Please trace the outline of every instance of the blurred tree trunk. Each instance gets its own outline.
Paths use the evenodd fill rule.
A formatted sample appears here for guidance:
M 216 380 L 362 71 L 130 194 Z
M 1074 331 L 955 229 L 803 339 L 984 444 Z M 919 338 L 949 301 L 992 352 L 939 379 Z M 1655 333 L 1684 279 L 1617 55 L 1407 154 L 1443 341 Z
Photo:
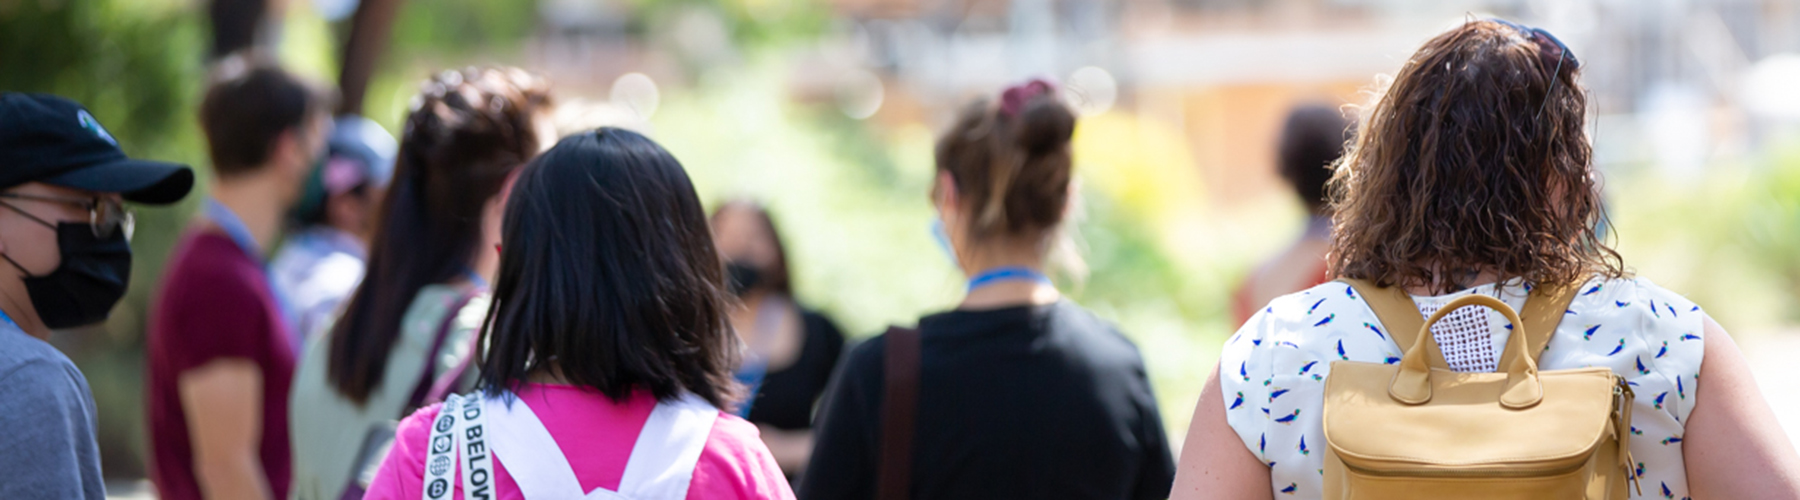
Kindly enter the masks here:
M 256 46 L 268 15 L 269 0 L 211 0 L 208 7 L 208 17 L 211 24 L 212 44 L 208 60 L 215 60 L 238 51 Z
M 339 81 L 340 97 L 338 115 L 356 114 L 361 116 L 367 88 L 375 72 L 376 64 L 387 47 L 402 0 L 362 0 L 353 16 L 351 30 L 345 44 Z

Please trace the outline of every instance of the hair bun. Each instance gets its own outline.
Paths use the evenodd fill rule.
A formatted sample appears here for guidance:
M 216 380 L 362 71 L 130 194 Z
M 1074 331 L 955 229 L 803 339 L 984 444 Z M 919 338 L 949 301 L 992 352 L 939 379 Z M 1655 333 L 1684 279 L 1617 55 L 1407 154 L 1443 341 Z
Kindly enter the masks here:
M 1066 147 L 1072 138 L 1076 122 L 1074 112 L 1053 93 L 1039 95 L 1027 101 L 1015 118 L 1015 135 L 1014 140 L 1017 146 L 1033 156 L 1039 155 Z

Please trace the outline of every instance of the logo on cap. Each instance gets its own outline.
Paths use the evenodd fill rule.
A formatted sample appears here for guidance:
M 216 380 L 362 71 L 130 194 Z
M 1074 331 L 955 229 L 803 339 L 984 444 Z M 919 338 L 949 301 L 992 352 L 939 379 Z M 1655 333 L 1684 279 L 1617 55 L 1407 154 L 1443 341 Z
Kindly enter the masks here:
M 79 124 L 85 129 L 111 144 L 117 146 L 117 142 L 111 134 L 103 128 L 95 118 L 87 110 L 79 110 L 77 117 Z

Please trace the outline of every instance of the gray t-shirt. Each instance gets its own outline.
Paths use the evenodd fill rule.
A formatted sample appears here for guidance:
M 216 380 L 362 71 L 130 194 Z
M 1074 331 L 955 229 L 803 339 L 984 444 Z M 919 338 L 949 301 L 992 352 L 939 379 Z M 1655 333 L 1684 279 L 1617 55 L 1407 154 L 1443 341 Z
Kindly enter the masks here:
M 62 353 L 47 343 L 24 332 L 8 319 L 0 315 L 0 400 L 14 411 L 0 412 L 0 499 L 73 499 L 104 500 L 105 495 L 96 439 L 97 415 L 89 386 L 77 367 Z

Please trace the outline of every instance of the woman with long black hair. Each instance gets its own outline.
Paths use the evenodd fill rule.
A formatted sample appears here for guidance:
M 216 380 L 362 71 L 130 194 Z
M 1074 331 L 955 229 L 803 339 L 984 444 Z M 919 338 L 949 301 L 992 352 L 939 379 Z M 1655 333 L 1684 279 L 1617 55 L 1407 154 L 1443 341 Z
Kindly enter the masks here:
M 511 67 L 440 72 L 424 83 L 405 122 L 392 186 L 382 205 L 369 255 L 368 273 L 329 332 L 310 341 L 298 366 L 290 409 L 295 464 L 294 491 L 300 499 L 334 499 L 365 487 L 397 420 L 445 392 L 472 387 L 476 371 L 469 369 L 473 338 L 488 307 L 488 283 L 499 265 L 493 247 L 498 243 L 505 188 L 518 169 L 538 153 L 554 135 L 548 121 L 551 103 L 548 86 L 541 78 Z

